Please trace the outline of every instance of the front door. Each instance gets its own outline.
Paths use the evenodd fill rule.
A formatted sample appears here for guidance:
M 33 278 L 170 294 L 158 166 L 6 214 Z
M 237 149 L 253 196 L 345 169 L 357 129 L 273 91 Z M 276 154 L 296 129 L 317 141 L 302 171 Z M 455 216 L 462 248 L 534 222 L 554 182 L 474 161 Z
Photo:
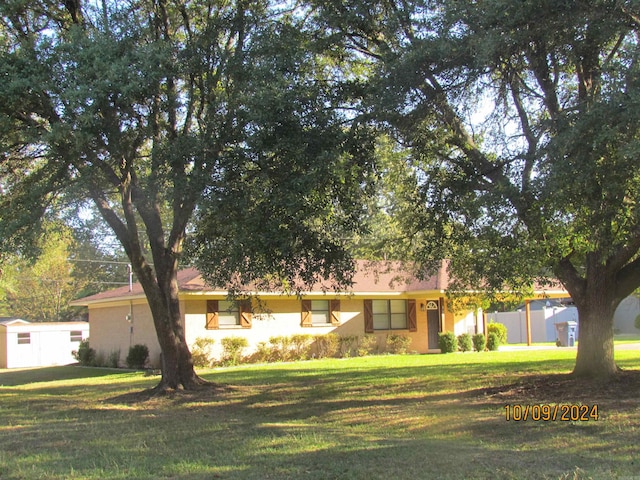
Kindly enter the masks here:
M 438 338 L 438 334 L 440 331 L 440 314 L 439 301 L 433 300 L 429 300 L 427 303 L 427 318 L 428 340 L 428 349 L 439 349 Z

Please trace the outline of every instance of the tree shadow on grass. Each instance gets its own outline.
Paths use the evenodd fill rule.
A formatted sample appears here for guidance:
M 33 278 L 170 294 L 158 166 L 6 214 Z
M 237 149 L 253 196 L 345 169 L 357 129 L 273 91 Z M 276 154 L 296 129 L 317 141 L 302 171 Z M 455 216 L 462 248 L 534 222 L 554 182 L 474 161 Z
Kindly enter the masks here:
M 124 373 L 122 370 L 114 369 L 87 367 L 82 367 L 75 365 L 69 365 L 65 366 L 41 367 L 22 369 L 0 370 L 0 386 L 16 386 L 34 383 L 77 379 L 118 375 Z
M 331 404 L 334 408 L 344 408 L 353 402 L 372 406 L 399 403 L 446 401 L 484 401 L 496 403 L 566 403 L 601 404 L 613 409 L 625 409 L 635 408 L 640 394 L 640 370 L 624 370 L 610 380 L 588 380 L 575 378 L 570 374 L 529 374 L 524 372 L 514 375 L 517 379 L 504 385 L 458 390 L 451 393 L 440 392 L 440 383 L 430 384 L 431 378 L 425 368 L 407 374 L 406 370 L 401 376 L 413 377 L 414 381 L 396 384 L 380 384 L 379 380 L 399 373 L 397 368 L 390 373 L 379 369 L 373 371 L 362 371 L 355 375 L 351 372 L 349 385 L 344 385 L 344 378 L 330 374 L 320 376 L 300 374 L 295 375 L 283 375 L 277 384 L 267 371 L 262 383 L 257 383 L 257 378 L 252 378 L 249 384 L 210 383 L 191 390 L 160 391 L 152 389 L 130 392 L 105 399 L 103 403 L 132 405 L 157 400 L 177 405 L 188 403 L 197 403 L 204 407 L 208 404 L 224 404 L 231 401 L 234 405 L 256 408 L 261 405 L 272 411 L 279 410 L 278 401 L 282 402 L 284 411 L 291 412 L 297 402 L 307 415 L 321 413 Z M 375 398 L 376 390 L 384 393 L 386 398 Z M 412 393 L 412 398 L 402 398 L 406 392 Z M 345 390 L 349 392 L 350 399 L 344 399 Z M 416 390 L 424 394 L 415 397 Z
M 221 394 L 237 390 L 234 386 L 210 382 L 205 384 L 199 385 L 189 390 L 181 389 L 176 390 L 170 389 L 160 389 L 156 387 L 143 390 L 139 390 L 130 392 L 105 399 L 102 403 L 117 405 L 134 405 L 156 400 L 167 400 L 177 404 L 196 401 L 210 401 L 220 396 Z
M 504 403 L 521 403 L 525 402 L 529 404 L 536 402 L 573 404 L 580 403 L 592 405 L 598 404 L 621 410 L 636 409 L 640 395 L 640 370 L 622 370 L 609 379 L 590 379 L 578 378 L 570 374 L 549 374 L 524 376 L 515 383 L 492 387 L 478 389 L 468 392 L 469 395 L 481 397 L 492 397 Z
M 614 401 L 633 401 L 636 409 L 640 371 L 627 371 L 612 381 L 586 384 L 567 375 L 523 375 L 502 387 L 474 388 L 444 392 L 428 382 L 429 371 L 411 371 L 406 383 L 376 383 L 376 369 L 343 380 L 338 376 L 284 376 L 279 383 L 217 384 L 190 391 L 177 391 L 154 397 L 153 390 L 136 391 L 108 398 L 105 403 L 136 405 L 141 408 L 84 408 L 50 417 L 46 433 L 41 423 L 9 431 L 3 441 L 10 449 L 26 452 L 40 441 L 44 451 L 55 446 L 57 456 L 64 455 L 63 467 L 43 454 L 32 461 L 42 462 L 41 470 L 81 466 L 83 456 L 96 451 L 101 455 L 93 460 L 101 468 L 136 469 L 143 472 L 135 478 L 146 479 L 168 476 L 175 479 L 204 480 L 221 477 L 229 480 L 272 479 L 478 478 L 607 478 L 633 473 L 635 466 L 628 449 L 634 448 L 635 430 L 604 422 L 505 422 L 503 404 L 508 403 L 563 402 L 608 403 L 607 411 L 614 410 Z M 89 427 L 96 438 L 87 439 L 82 432 Z M 85 445 L 81 453 L 66 444 Z M 382 372 L 388 377 L 398 374 L 398 369 Z M 105 478 L 122 478 L 105 471 Z M 60 422 L 71 414 L 74 422 Z

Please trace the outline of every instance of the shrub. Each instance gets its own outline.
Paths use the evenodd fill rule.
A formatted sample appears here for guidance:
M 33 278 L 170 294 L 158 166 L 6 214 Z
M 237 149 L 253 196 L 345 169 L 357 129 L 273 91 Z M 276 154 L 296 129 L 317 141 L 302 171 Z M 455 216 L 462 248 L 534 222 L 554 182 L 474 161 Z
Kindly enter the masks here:
M 472 336 L 472 338 L 473 346 L 475 351 L 480 352 L 484 351 L 486 347 L 486 339 L 484 334 L 483 333 L 479 333 Z
M 359 337 L 356 335 L 350 335 L 348 336 L 339 336 L 339 355 L 344 358 L 350 357 L 357 352 L 358 343 Z
M 293 360 L 307 360 L 310 356 L 313 340 L 313 336 L 310 334 L 295 334 L 291 336 L 289 343 L 289 357 Z
M 110 368 L 118 368 L 119 366 L 120 357 L 121 353 L 119 349 L 111 351 L 107 358 L 106 362 L 106 366 Z
M 456 352 L 458 349 L 457 338 L 453 332 L 443 332 L 438 334 L 438 342 L 441 353 L 449 353 Z
M 317 335 L 315 337 L 315 344 L 317 357 L 320 358 L 334 357 L 337 354 L 339 345 L 339 336 L 334 333 L 327 333 L 329 334 Z
M 471 335 L 467 333 L 463 333 L 457 337 L 459 350 L 463 352 L 471 351 L 473 348 L 473 344 Z
M 267 343 L 263 341 L 258 343 L 256 347 L 256 351 L 252 354 L 250 360 L 253 362 L 261 363 L 265 362 L 269 362 L 273 361 L 272 349 Z
M 211 349 L 215 341 L 214 339 L 205 337 L 198 337 L 195 341 L 191 348 L 193 363 L 195 367 L 209 367 L 213 364 L 213 360 L 211 354 Z
M 285 336 L 278 336 L 276 337 L 272 337 L 268 340 L 272 347 L 271 348 L 270 361 L 286 361 L 290 360 L 291 356 L 291 345 L 292 341 L 291 337 Z
M 359 337 L 357 352 L 359 356 L 365 356 L 370 354 L 377 353 L 378 345 L 378 340 L 376 335 L 372 334 L 366 334 L 362 337 Z
M 223 348 L 222 365 L 235 365 L 239 364 L 242 357 L 242 352 L 248 345 L 248 340 L 243 337 L 226 337 L 221 340 Z
M 507 329 L 505 325 L 498 323 L 488 323 L 487 330 L 488 334 L 495 333 L 498 338 L 499 344 L 507 344 Z
M 80 341 L 78 350 L 72 352 L 73 357 L 83 366 L 95 366 L 96 352 L 89 344 L 89 338 Z
M 128 354 L 125 360 L 128 368 L 135 369 L 143 369 L 147 362 L 149 355 L 149 351 L 147 346 L 142 344 L 137 344 L 130 347 Z
M 635 328 L 640 329 L 640 313 L 635 319 L 634 324 Z
M 389 353 L 396 354 L 406 354 L 412 340 L 409 336 L 398 334 L 388 334 L 386 341 L 386 348 Z
M 488 334 L 487 341 L 487 349 L 491 351 L 497 351 L 500 344 L 500 340 L 497 334 L 493 332 Z
M 92 364 L 92 366 L 100 367 L 104 367 L 108 365 L 106 361 L 104 352 L 100 351 L 96 351 L 95 358 Z

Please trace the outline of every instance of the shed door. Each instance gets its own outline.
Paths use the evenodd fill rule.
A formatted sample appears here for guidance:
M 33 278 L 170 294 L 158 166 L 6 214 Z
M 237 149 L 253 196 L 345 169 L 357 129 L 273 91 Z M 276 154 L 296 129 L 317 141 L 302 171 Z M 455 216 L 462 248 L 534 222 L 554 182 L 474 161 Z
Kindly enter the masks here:
M 429 300 L 427 303 L 427 320 L 428 342 L 428 349 L 439 349 L 438 340 L 438 334 L 440 331 L 440 310 L 439 301 L 433 300 Z

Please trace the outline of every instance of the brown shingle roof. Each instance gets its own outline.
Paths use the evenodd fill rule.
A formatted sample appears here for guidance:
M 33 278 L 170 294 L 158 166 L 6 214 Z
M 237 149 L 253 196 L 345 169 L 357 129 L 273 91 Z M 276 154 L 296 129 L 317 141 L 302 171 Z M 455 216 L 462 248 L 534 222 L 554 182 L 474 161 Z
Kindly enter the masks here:
M 344 293 L 402 293 L 432 291 L 444 291 L 448 283 L 445 263 L 437 274 L 421 280 L 410 274 L 407 268 L 401 262 L 380 262 L 358 261 L 353 279 L 353 286 Z M 144 297 L 144 293 L 140 283 L 134 283 L 130 292 L 128 286 L 106 291 L 80 299 L 71 303 L 77 306 L 116 300 Z M 210 292 L 223 293 L 224 290 L 214 289 L 208 286 L 203 278 L 195 268 L 187 268 L 178 272 L 178 281 L 179 291 L 184 293 L 193 292 Z M 323 291 L 327 288 L 320 285 L 315 285 L 308 289 L 307 293 Z

